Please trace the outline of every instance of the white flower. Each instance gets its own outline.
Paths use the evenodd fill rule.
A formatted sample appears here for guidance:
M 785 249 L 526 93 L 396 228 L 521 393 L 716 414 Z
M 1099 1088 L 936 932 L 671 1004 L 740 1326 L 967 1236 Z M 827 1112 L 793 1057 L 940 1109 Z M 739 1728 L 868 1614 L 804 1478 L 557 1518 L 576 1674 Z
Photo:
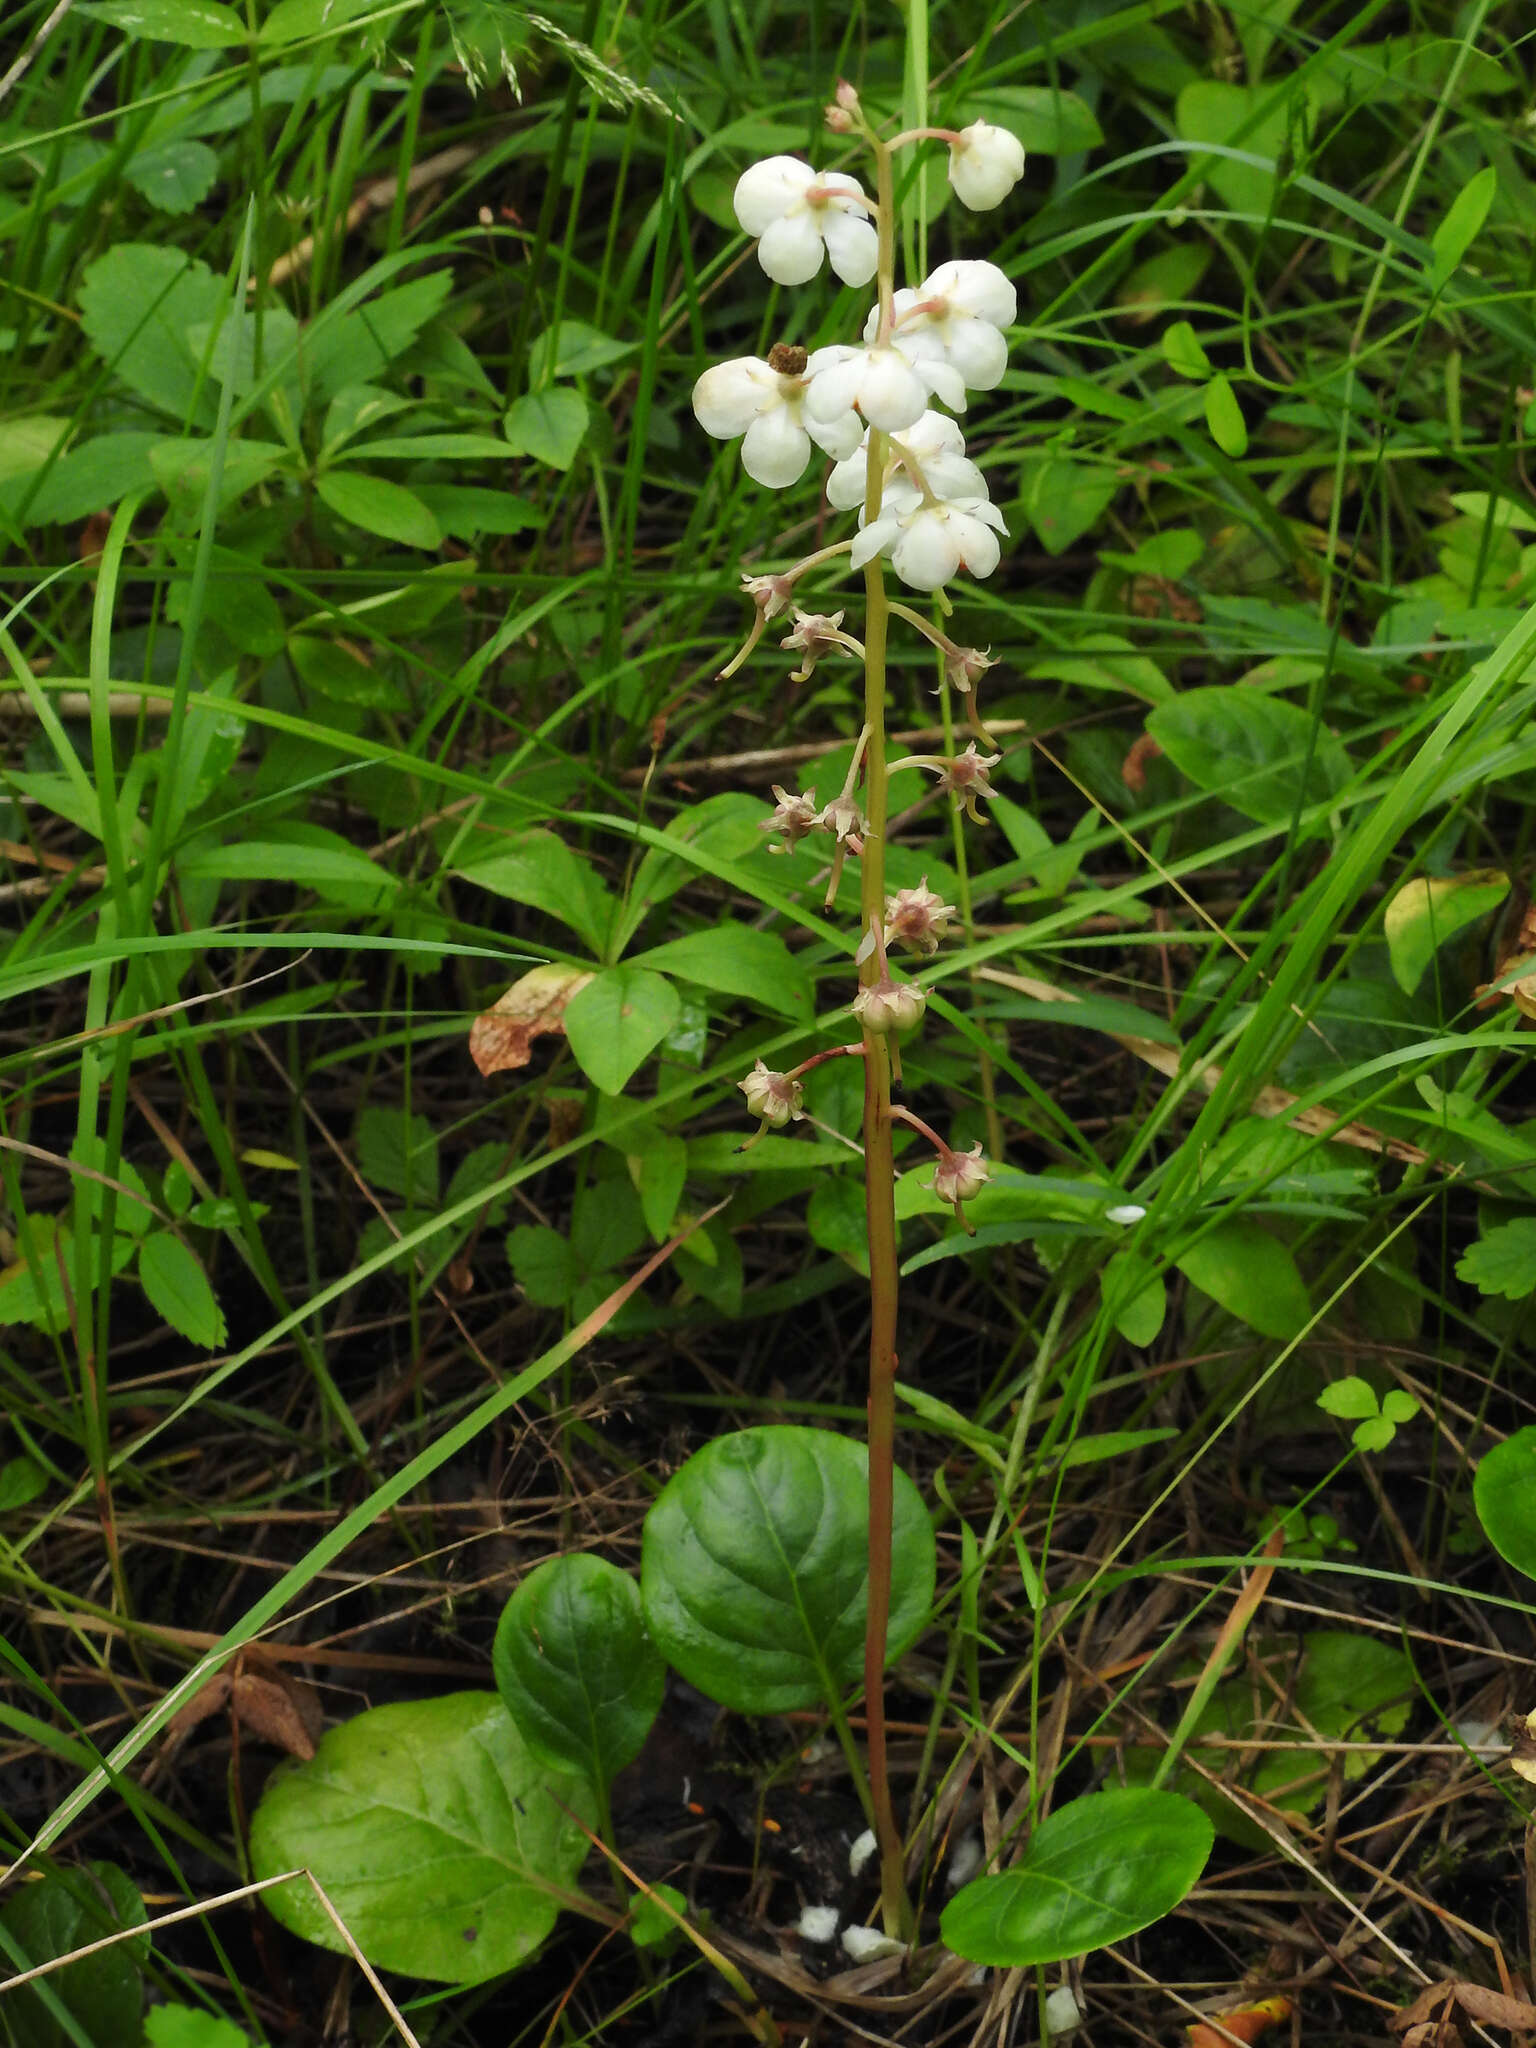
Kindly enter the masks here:
M 1143 1205 L 1127 1203 L 1110 1207 L 1104 1213 L 1107 1221 L 1122 1226 L 1131 1226 L 1142 1220 L 1147 1212 Z
M 804 351 L 776 347 L 768 360 L 750 356 L 715 365 L 698 377 L 692 395 L 693 409 L 704 431 L 721 440 L 742 436 L 742 466 L 755 481 L 769 488 L 782 489 L 798 481 L 810 459 L 812 442 L 838 460 L 855 451 L 862 430 L 857 416 L 846 407 L 841 414 L 809 415 L 807 403 L 811 388 L 804 376 L 785 369 L 782 362 L 798 362 L 799 371 L 805 368 Z
M 1012 283 L 998 266 L 982 260 L 954 260 L 939 266 L 917 290 L 899 290 L 894 297 L 893 344 L 918 365 L 938 360 L 952 365 L 969 389 L 990 390 L 1000 382 L 1007 364 L 1007 342 L 1002 330 L 1015 323 L 1018 297 Z M 875 310 L 865 328 L 866 339 L 872 339 L 879 320 Z
M 805 283 L 819 272 L 825 251 L 835 272 L 847 285 L 865 285 L 877 270 L 878 233 L 859 202 L 865 197 L 857 181 L 844 173 L 820 173 L 794 156 L 775 156 L 751 166 L 736 182 L 733 206 L 744 232 L 758 240 L 758 260 L 768 276 L 784 286 Z
M 851 567 L 860 568 L 877 554 L 889 554 L 898 577 L 911 588 L 928 592 L 938 588 L 963 567 L 971 576 L 986 577 L 996 568 L 1001 553 L 996 533 L 1008 532 L 1001 513 L 983 497 L 966 497 L 948 501 L 923 499 L 916 491 L 900 483 L 890 486 L 880 517 L 857 534 L 850 554 Z
M 958 140 L 950 145 L 948 176 L 957 197 L 971 210 L 991 210 L 1005 198 L 1024 173 L 1025 153 L 1017 137 L 1007 130 L 979 120 L 959 131 Z
M 816 350 L 808 359 L 807 374 L 811 382 L 805 410 L 815 420 L 839 420 L 851 407 L 874 428 L 897 433 L 917 423 L 927 409 L 929 394 L 935 394 L 956 410 L 965 410 L 964 377 L 942 357 L 915 360 L 893 346 L 859 347 L 839 343 Z
M 964 455 L 964 441 L 958 425 L 949 415 L 928 411 L 911 427 L 900 431 L 889 451 L 886 474 L 888 480 L 898 468 L 910 470 L 909 456 L 934 496 L 948 498 L 989 495 L 980 469 Z M 863 509 L 867 491 L 867 434 L 855 453 L 835 465 L 828 478 L 827 499 L 835 509 Z

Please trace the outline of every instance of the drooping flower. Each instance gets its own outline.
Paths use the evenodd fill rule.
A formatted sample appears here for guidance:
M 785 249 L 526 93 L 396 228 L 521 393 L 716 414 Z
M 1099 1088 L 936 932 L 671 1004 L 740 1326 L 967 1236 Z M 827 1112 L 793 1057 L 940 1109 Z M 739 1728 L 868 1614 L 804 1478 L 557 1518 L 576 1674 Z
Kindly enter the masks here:
M 989 495 L 980 469 L 964 455 L 964 441 L 958 423 L 948 415 L 928 410 L 916 423 L 892 436 L 887 451 L 886 477 L 904 471 L 909 480 L 925 484 L 934 496 L 948 498 Z M 862 509 L 866 501 L 868 436 L 867 432 L 858 450 L 835 465 L 829 475 L 826 492 L 829 503 L 838 510 Z
M 919 288 L 895 292 L 892 344 L 917 365 L 937 360 L 952 366 L 969 389 L 988 390 L 999 384 L 1007 365 L 1007 343 L 1004 331 L 1017 317 L 1017 293 L 1001 268 L 985 260 L 953 260 L 939 266 Z M 871 339 L 879 321 L 876 309 L 866 324 L 866 339 Z
M 971 210 L 990 210 L 999 204 L 1023 175 L 1026 154 L 1017 137 L 1007 130 L 979 120 L 962 129 L 950 147 L 948 174 L 951 186 L 962 203 Z
M 797 683 L 808 680 L 819 660 L 833 654 L 862 657 L 864 651 L 860 642 L 841 630 L 844 611 L 829 615 L 814 614 L 796 610 L 791 631 L 780 644 L 783 649 L 797 651 L 802 655 L 801 665 L 791 674 L 790 680 Z
M 875 1034 L 903 1033 L 913 1028 L 923 1015 L 926 1004 L 925 992 L 913 983 L 894 983 L 886 973 L 877 982 L 859 990 L 851 1005 L 853 1013 L 863 1027 Z
M 767 849 L 773 853 L 791 854 L 799 840 L 821 827 L 821 818 L 816 805 L 814 787 L 801 794 L 792 795 L 776 783 L 771 789 L 777 804 L 767 820 L 762 821 L 759 830 L 781 834 L 780 842 Z
M 976 806 L 978 796 L 991 799 L 995 794 L 988 778 L 990 770 L 998 765 L 1002 757 L 1000 753 L 983 756 L 979 754 L 976 743 L 971 741 L 963 754 L 953 757 L 941 775 L 937 786 L 939 790 L 952 792 L 958 797 L 967 815 L 973 822 L 981 824 L 986 822 Z
M 707 434 L 726 440 L 742 437 L 742 466 L 755 481 L 773 490 L 785 488 L 799 480 L 810 458 L 813 443 L 835 459 L 844 459 L 857 447 L 862 429 L 858 417 L 846 406 L 840 414 L 811 415 L 806 404 L 812 389 L 805 375 L 805 351 L 778 344 L 766 360 L 750 356 L 714 365 L 697 379 L 692 394 L 693 410 Z
M 944 680 L 952 687 L 964 693 L 970 693 L 983 674 L 997 663 L 987 650 L 955 647 L 944 657 Z
M 996 567 L 1001 553 L 997 535 L 1008 533 L 1001 513 L 982 496 L 948 500 L 926 499 L 917 491 L 900 482 L 888 486 L 881 514 L 855 537 L 850 554 L 851 566 L 860 568 L 877 554 L 888 554 L 899 578 L 911 588 L 924 591 L 936 590 L 962 568 L 975 577 L 989 576 Z
M 764 1127 L 781 1128 L 792 1120 L 802 1118 L 803 1088 L 800 1082 L 785 1074 L 772 1070 L 759 1058 L 750 1074 L 736 1085 L 744 1094 L 749 1111 L 760 1119 Z
M 809 418 L 831 423 L 853 409 L 874 428 L 897 433 L 916 424 L 927 409 L 930 394 L 957 410 L 965 410 L 965 384 L 962 375 L 940 355 L 918 359 L 892 346 L 835 344 L 817 350 L 808 358 L 809 393 L 804 404 Z
M 926 1185 L 938 1198 L 953 1205 L 957 1221 L 969 1229 L 961 1207 L 962 1203 L 974 1197 L 991 1178 L 984 1161 L 982 1144 L 978 1142 L 965 1152 L 946 1148 L 942 1151 L 932 1181 Z
M 946 904 L 938 894 L 929 889 L 925 875 L 917 887 L 899 890 L 887 898 L 883 936 L 886 944 L 901 943 L 925 955 L 933 955 L 949 930 L 948 921 L 957 914 L 954 906 Z
M 861 286 L 872 278 L 878 265 L 878 234 L 866 212 L 867 200 L 856 179 L 841 172 L 818 172 L 798 158 L 780 154 L 758 162 L 741 175 L 734 190 L 734 211 L 744 231 L 756 239 L 759 263 L 768 276 L 784 286 L 807 282 L 819 272 L 825 252 L 835 273 L 848 285 Z

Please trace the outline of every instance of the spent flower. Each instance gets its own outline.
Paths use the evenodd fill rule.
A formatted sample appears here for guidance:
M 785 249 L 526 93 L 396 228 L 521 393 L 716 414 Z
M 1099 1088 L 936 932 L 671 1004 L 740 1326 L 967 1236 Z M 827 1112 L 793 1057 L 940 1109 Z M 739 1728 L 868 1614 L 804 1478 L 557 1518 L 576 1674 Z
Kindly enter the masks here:
M 945 1147 L 941 1148 L 933 1179 L 925 1185 L 940 1199 L 953 1205 L 957 1220 L 968 1230 L 972 1229 L 965 1219 L 961 1205 L 975 1196 L 992 1177 L 984 1161 L 982 1144 L 978 1142 L 965 1152 Z
M 800 1082 L 791 1076 L 771 1069 L 759 1058 L 748 1076 L 736 1084 L 745 1097 L 749 1111 L 760 1119 L 762 1127 L 782 1128 L 785 1124 L 803 1117 L 803 1088 Z
M 911 983 L 894 983 L 883 969 L 880 978 L 874 983 L 859 990 L 852 1002 L 853 1014 L 865 1029 L 877 1035 L 904 1033 L 914 1027 L 924 1013 L 926 998 L 923 989 Z
M 925 875 L 917 887 L 899 890 L 887 898 L 883 934 L 886 944 L 899 943 L 925 955 L 932 955 L 949 933 L 949 920 L 957 915 L 956 909 L 929 888 Z
M 807 613 L 796 609 L 792 630 L 780 644 L 783 649 L 798 651 L 802 657 L 800 665 L 791 675 L 791 682 L 800 683 L 808 680 L 819 660 L 830 655 L 862 657 L 864 650 L 860 642 L 841 630 L 844 611 L 829 615 Z
M 951 759 L 939 780 L 938 789 L 952 792 L 959 798 L 968 817 L 975 823 L 982 824 L 986 821 L 976 807 L 977 797 L 992 798 L 995 794 L 989 780 L 989 771 L 1001 761 L 1001 753 L 981 756 L 973 740 L 962 754 Z
M 767 849 L 772 853 L 792 854 L 798 841 L 821 828 L 821 816 L 816 807 L 814 787 L 803 793 L 792 795 L 776 783 L 771 789 L 777 804 L 767 820 L 762 821 L 759 830 L 781 834 L 780 842 Z

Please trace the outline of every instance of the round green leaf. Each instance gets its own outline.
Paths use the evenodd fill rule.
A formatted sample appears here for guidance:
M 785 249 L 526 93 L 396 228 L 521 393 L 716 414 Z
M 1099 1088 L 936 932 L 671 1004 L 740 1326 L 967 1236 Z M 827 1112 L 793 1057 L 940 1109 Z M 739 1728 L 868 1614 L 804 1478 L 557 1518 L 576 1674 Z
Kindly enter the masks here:
M 732 1433 L 704 1447 L 679 1470 L 650 1509 L 644 1524 L 641 1585 L 646 1619 L 659 1648 L 687 1681 L 726 1707 L 757 1714 L 789 1711 L 840 1697 L 862 1675 L 867 1573 L 867 1452 L 862 1443 L 814 1428 L 774 1425 Z M 936 1581 L 934 1534 L 917 1488 L 899 1468 L 895 1476 L 892 1595 L 887 1654 L 894 1658 L 914 1641 L 928 1620 Z
M 591 1081 L 605 1094 L 617 1095 L 677 1022 L 682 1005 L 675 986 L 660 975 L 637 966 L 622 965 L 594 974 L 569 1002 L 563 1015 L 567 1038 L 576 1060 Z
M 1184 690 L 1148 714 L 1147 729 L 1181 773 L 1197 786 L 1262 824 L 1288 825 L 1297 809 L 1333 798 L 1350 776 L 1349 760 L 1340 741 L 1299 706 L 1253 689 L 1221 685 Z
M 1115 1789 L 1080 1798 L 1053 1813 L 1037 1828 L 1020 1862 L 1007 1873 L 982 1877 L 965 1886 L 943 1911 L 940 1932 L 945 1945 L 968 1960 L 988 1966 L 1031 1967 L 1078 1956 L 1131 1935 L 1167 1914 L 1186 1896 L 1205 1866 L 1215 1834 L 1209 1818 L 1191 1801 L 1176 1793 L 1146 1789 Z
M 1266 1336 L 1283 1341 L 1295 1337 L 1310 1319 L 1311 1305 L 1307 1287 L 1289 1249 L 1251 1218 L 1240 1215 L 1213 1227 L 1177 1257 L 1176 1264 L 1189 1280 L 1231 1314 Z
M 504 418 L 503 429 L 513 455 L 526 455 L 563 472 L 571 467 L 588 428 L 588 406 L 579 393 L 557 386 L 517 398 Z
M 1475 1510 L 1487 1538 L 1502 1558 L 1527 1576 L 1536 1578 L 1536 1424 L 1519 1430 L 1484 1455 L 1477 1467 L 1473 1492 Z
M 150 1936 L 146 1934 L 73 1961 L 32 1985 L 8 1994 L 0 2008 L 11 2030 L 5 2037 L 31 2048 L 66 2048 L 75 2038 L 54 2015 L 60 2003 L 95 2048 L 134 2048 L 140 2038 L 143 1995 L 141 1965 L 150 1952 Z M 119 1866 L 95 1861 L 84 1869 L 58 1869 L 14 1890 L 0 1911 L 0 1926 L 26 1961 L 36 1965 L 62 1957 L 127 1927 L 142 1925 L 148 1916 L 134 1883 Z M 0 1956 L 0 1967 L 8 1977 L 23 1964 L 9 1949 Z M 41 1995 L 45 1985 L 52 1998 Z
M 1499 869 L 1475 869 L 1450 877 L 1415 877 L 1401 887 L 1385 906 L 1383 924 L 1393 976 L 1404 991 L 1412 995 L 1439 948 L 1464 929 L 1490 915 L 1509 894 L 1509 877 Z
M 520 1966 L 549 1933 L 559 1910 L 559 1893 L 573 1884 L 590 1845 L 572 1813 L 591 1824 L 596 1806 L 590 1787 L 581 1778 L 551 1774 L 534 1759 L 495 1693 L 465 1692 L 371 1709 L 325 1735 L 313 1760 L 275 1773 L 251 1822 L 252 1874 L 263 1879 L 305 1866 L 314 1873 L 362 1951 L 373 1964 L 435 1982 L 472 1984 Z M 306 1881 L 298 1879 L 262 1895 L 275 1917 L 294 1934 L 340 1952 L 346 1944 Z
M 639 1753 L 661 1705 L 666 1666 L 646 1632 L 636 1580 L 599 1557 L 579 1553 L 548 1560 L 523 1579 L 502 1611 L 493 1649 L 493 1669 L 500 1696 L 528 1746 L 540 1760 L 558 1769 L 576 1769 L 604 1786 Z

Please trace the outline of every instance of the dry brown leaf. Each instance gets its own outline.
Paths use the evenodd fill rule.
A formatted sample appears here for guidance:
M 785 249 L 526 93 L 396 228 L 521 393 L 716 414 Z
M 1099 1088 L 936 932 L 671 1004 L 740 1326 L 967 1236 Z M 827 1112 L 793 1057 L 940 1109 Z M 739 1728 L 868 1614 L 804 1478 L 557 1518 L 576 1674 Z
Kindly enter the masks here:
M 593 978 L 591 971 L 551 964 L 534 968 L 515 982 L 490 1010 L 476 1018 L 469 1032 L 469 1052 L 482 1076 L 526 1066 L 530 1061 L 532 1040 L 541 1035 L 564 1035 L 563 1014 L 570 999 Z
M 202 1721 L 224 1708 L 230 1696 L 232 1681 L 230 1670 L 226 1669 L 211 1676 L 170 1720 L 166 1729 L 166 1748 L 176 1747 Z
M 1407 2040 L 1435 2038 L 1444 2042 L 1457 2032 L 1448 2023 L 1453 2006 L 1475 2022 L 1521 2034 L 1536 2031 L 1536 2004 L 1463 1980 L 1443 1980 L 1426 1987 L 1410 2005 L 1394 2016 L 1390 2026 Z
M 305 1761 L 313 1757 L 324 1726 L 323 1708 L 312 1686 L 255 1648 L 247 1648 L 225 1669 L 209 1679 L 167 1725 L 167 1748 L 180 1743 L 196 1725 L 227 1707 L 251 1735 Z

